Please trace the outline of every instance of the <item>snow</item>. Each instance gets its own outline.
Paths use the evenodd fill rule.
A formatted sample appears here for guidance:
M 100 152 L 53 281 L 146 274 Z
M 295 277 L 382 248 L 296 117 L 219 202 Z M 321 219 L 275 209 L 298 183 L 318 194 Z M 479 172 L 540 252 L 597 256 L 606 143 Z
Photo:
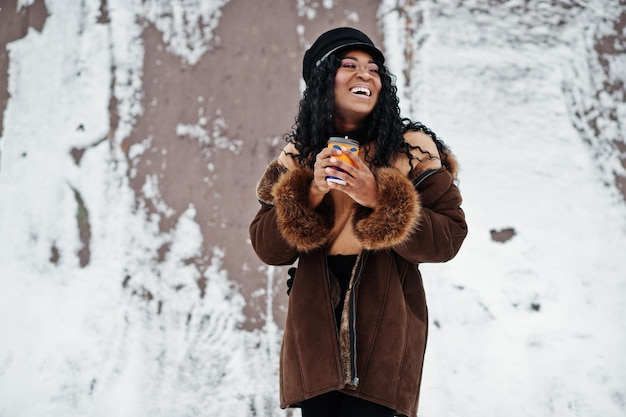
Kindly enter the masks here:
M 265 327 L 252 331 L 242 330 L 244 298 L 224 267 L 225 251 L 217 246 L 204 254 L 204 240 L 193 204 L 185 209 L 170 232 L 162 233 L 158 223 L 173 212 L 158 195 L 157 178 L 149 177 L 141 190 L 158 212 L 149 216 L 130 188 L 134 157 L 150 150 L 151 137 L 129 149 L 129 161 L 106 137 L 119 144 L 130 134 L 135 119 L 142 114 L 143 24 L 154 24 L 173 53 L 191 66 L 220 41 L 213 36 L 226 1 L 108 1 L 110 24 L 96 24 L 100 1 L 86 0 L 80 6 L 60 0 L 46 0 L 49 15 L 41 33 L 34 30 L 9 45 L 9 100 L 5 109 L 0 154 L 0 416 L 85 416 L 288 415 L 277 408 L 279 329 L 268 307 Z M 625 173 L 613 141 L 625 138 L 626 104 L 614 93 L 601 90 L 606 81 L 625 80 L 626 54 L 604 56 L 608 67 L 601 67 L 592 41 L 615 30 L 610 20 L 624 11 L 616 2 L 591 0 L 561 7 L 545 1 L 490 2 L 450 0 L 406 2 L 403 14 L 394 9 L 398 2 L 384 0 L 379 13 L 390 68 L 397 75 L 404 113 L 432 127 L 451 147 L 461 163 L 460 182 L 470 233 L 459 255 L 449 263 L 423 266 L 431 322 L 420 404 L 421 417 L 500 416 L 626 416 L 625 303 L 626 204 L 614 184 L 614 173 Z M 225 136 L 225 120 L 207 127 L 201 114 L 196 125 L 180 124 L 176 133 L 237 153 L 239 142 Z M 81 200 L 86 202 L 91 238 L 86 249 L 76 227 Z M 265 293 L 271 306 L 276 268 L 260 267 L 267 278 Z M 121 120 L 111 127 L 108 110 L 112 85 Z M 313 19 L 320 4 L 296 0 L 299 13 Z M 517 232 L 508 242 L 495 242 L 489 232 L 511 227 Z M 207 271 L 197 270 L 187 260 L 206 257 Z M 69 154 L 72 148 L 86 149 L 78 164 Z M 197 281 L 206 277 L 203 299 L 197 296 Z M 86 266 L 74 254 L 87 249 Z M 322 6 L 328 10 L 340 3 L 325 1 Z
M 461 160 L 460 182 L 470 233 L 458 257 L 448 264 L 423 266 L 431 318 L 438 326 L 431 326 L 420 409 L 423 416 L 624 415 L 625 362 L 620 352 L 626 342 L 622 320 L 626 311 L 621 299 L 626 289 L 623 255 L 626 251 L 624 205 L 614 187 L 602 186 L 610 177 L 602 173 L 620 172 L 614 156 L 611 166 L 599 166 L 594 156 L 596 149 L 583 142 L 572 123 L 573 116 L 564 97 L 564 83 L 583 89 L 590 74 L 578 73 L 579 78 L 571 78 L 570 66 L 579 66 L 577 54 L 581 33 L 568 28 L 553 34 L 547 29 L 553 16 L 547 13 L 544 30 L 524 31 L 511 20 L 510 10 L 497 21 L 498 9 L 491 9 L 474 22 L 457 13 L 448 13 L 452 2 L 440 1 L 421 11 L 428 36 L 415 63 L 412 108 L 422 121 L 441 135 Z M 602 118 L 607 138 L 596 138 L 609 153 L 615 153 L 608 138 L 625 137 L 616 123 Z M 490 241 L 490 231 L 513 227 L 517 233 L 508 243 Z

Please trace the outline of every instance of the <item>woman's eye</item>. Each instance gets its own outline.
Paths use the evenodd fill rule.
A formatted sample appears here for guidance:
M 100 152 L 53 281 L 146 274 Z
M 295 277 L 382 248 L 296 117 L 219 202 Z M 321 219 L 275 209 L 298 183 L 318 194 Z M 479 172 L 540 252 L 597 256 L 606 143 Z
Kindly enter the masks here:
M 345 60 L 347 61 L 342 61 L 341 66 L 343 68 L 351 69 L 355 69 L 359 68 L 357 64 L 357 63 L 352 60 Z M 380 72 L 378 65 L 372 64 L 366 66 L 365 70 L 369 72 L 379 74 Z

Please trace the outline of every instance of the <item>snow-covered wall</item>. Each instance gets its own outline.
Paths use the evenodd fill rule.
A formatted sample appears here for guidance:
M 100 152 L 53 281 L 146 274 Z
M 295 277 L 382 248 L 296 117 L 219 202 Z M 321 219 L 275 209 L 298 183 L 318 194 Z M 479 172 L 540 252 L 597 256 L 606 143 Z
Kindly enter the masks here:
M 460 181 L 471 233 L 457 258 L 445 265 L 423 265 L 431 319 L 420 413 L 424 417 L 489 416 L 626 416 L 626 334 L 624 297 L 626 293 L 626 143 L 626 4 L 621 0 L 499 0 L 300 1 L 204 0 L 0 0 L 0 416 L 279 416 L 291 414 L 278 408 L 277 362 L 285 303 L 285 270 L 261 265 L 248 244 L 247 227 L 258 206 L 253 191 L 266 163 L 276 155 L 298 109 L 301 54 L 321 31 L 340 24 L 360 27 L 385 49 L 399 88 L 405 114 L 427 124 L 449 144 L 462 164 Z

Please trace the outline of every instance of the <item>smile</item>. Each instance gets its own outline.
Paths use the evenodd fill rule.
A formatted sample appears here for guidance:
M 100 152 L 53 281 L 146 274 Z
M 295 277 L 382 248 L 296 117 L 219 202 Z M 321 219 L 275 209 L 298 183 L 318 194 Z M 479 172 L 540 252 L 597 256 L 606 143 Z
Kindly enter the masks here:
M 357 95 L 364 95 L 368 97 L 372 96 L 371 95 L 371 91 L 369 88 L 365 87 L 354 87 L 350 89 L 350 92 Z

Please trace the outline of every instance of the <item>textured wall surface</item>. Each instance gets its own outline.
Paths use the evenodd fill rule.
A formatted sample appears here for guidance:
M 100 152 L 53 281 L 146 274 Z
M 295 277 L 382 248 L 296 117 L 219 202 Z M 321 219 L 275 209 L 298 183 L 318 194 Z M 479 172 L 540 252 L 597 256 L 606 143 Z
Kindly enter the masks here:
M 299 413 L 278 410 L 277 366 L 286 302 L 286 269 L 262 265 L 248 243 L 248 225 L 258 207 L 254 188 L 267 163 L 277 156 L 295 119 L 302 86 L 300 78 L 302 53 L 321 31 L 346 24 L 364 30 L 384 49 L 398 87 L 404 114 L 427 124 L 450 145 L 461 163 L 461 182 L 471 232 L 458 258 L 447 264 L 423 266 L 430 308 L 431 329 L 421 402 L 422 416 L 622 416 L 626 411 L 624 298 L 626 291 L 623 257 L 626 247 L 626 2 L 597 0 L 414 0 L 270 0 L 0 0 L 0 416 L 275 416 Z

